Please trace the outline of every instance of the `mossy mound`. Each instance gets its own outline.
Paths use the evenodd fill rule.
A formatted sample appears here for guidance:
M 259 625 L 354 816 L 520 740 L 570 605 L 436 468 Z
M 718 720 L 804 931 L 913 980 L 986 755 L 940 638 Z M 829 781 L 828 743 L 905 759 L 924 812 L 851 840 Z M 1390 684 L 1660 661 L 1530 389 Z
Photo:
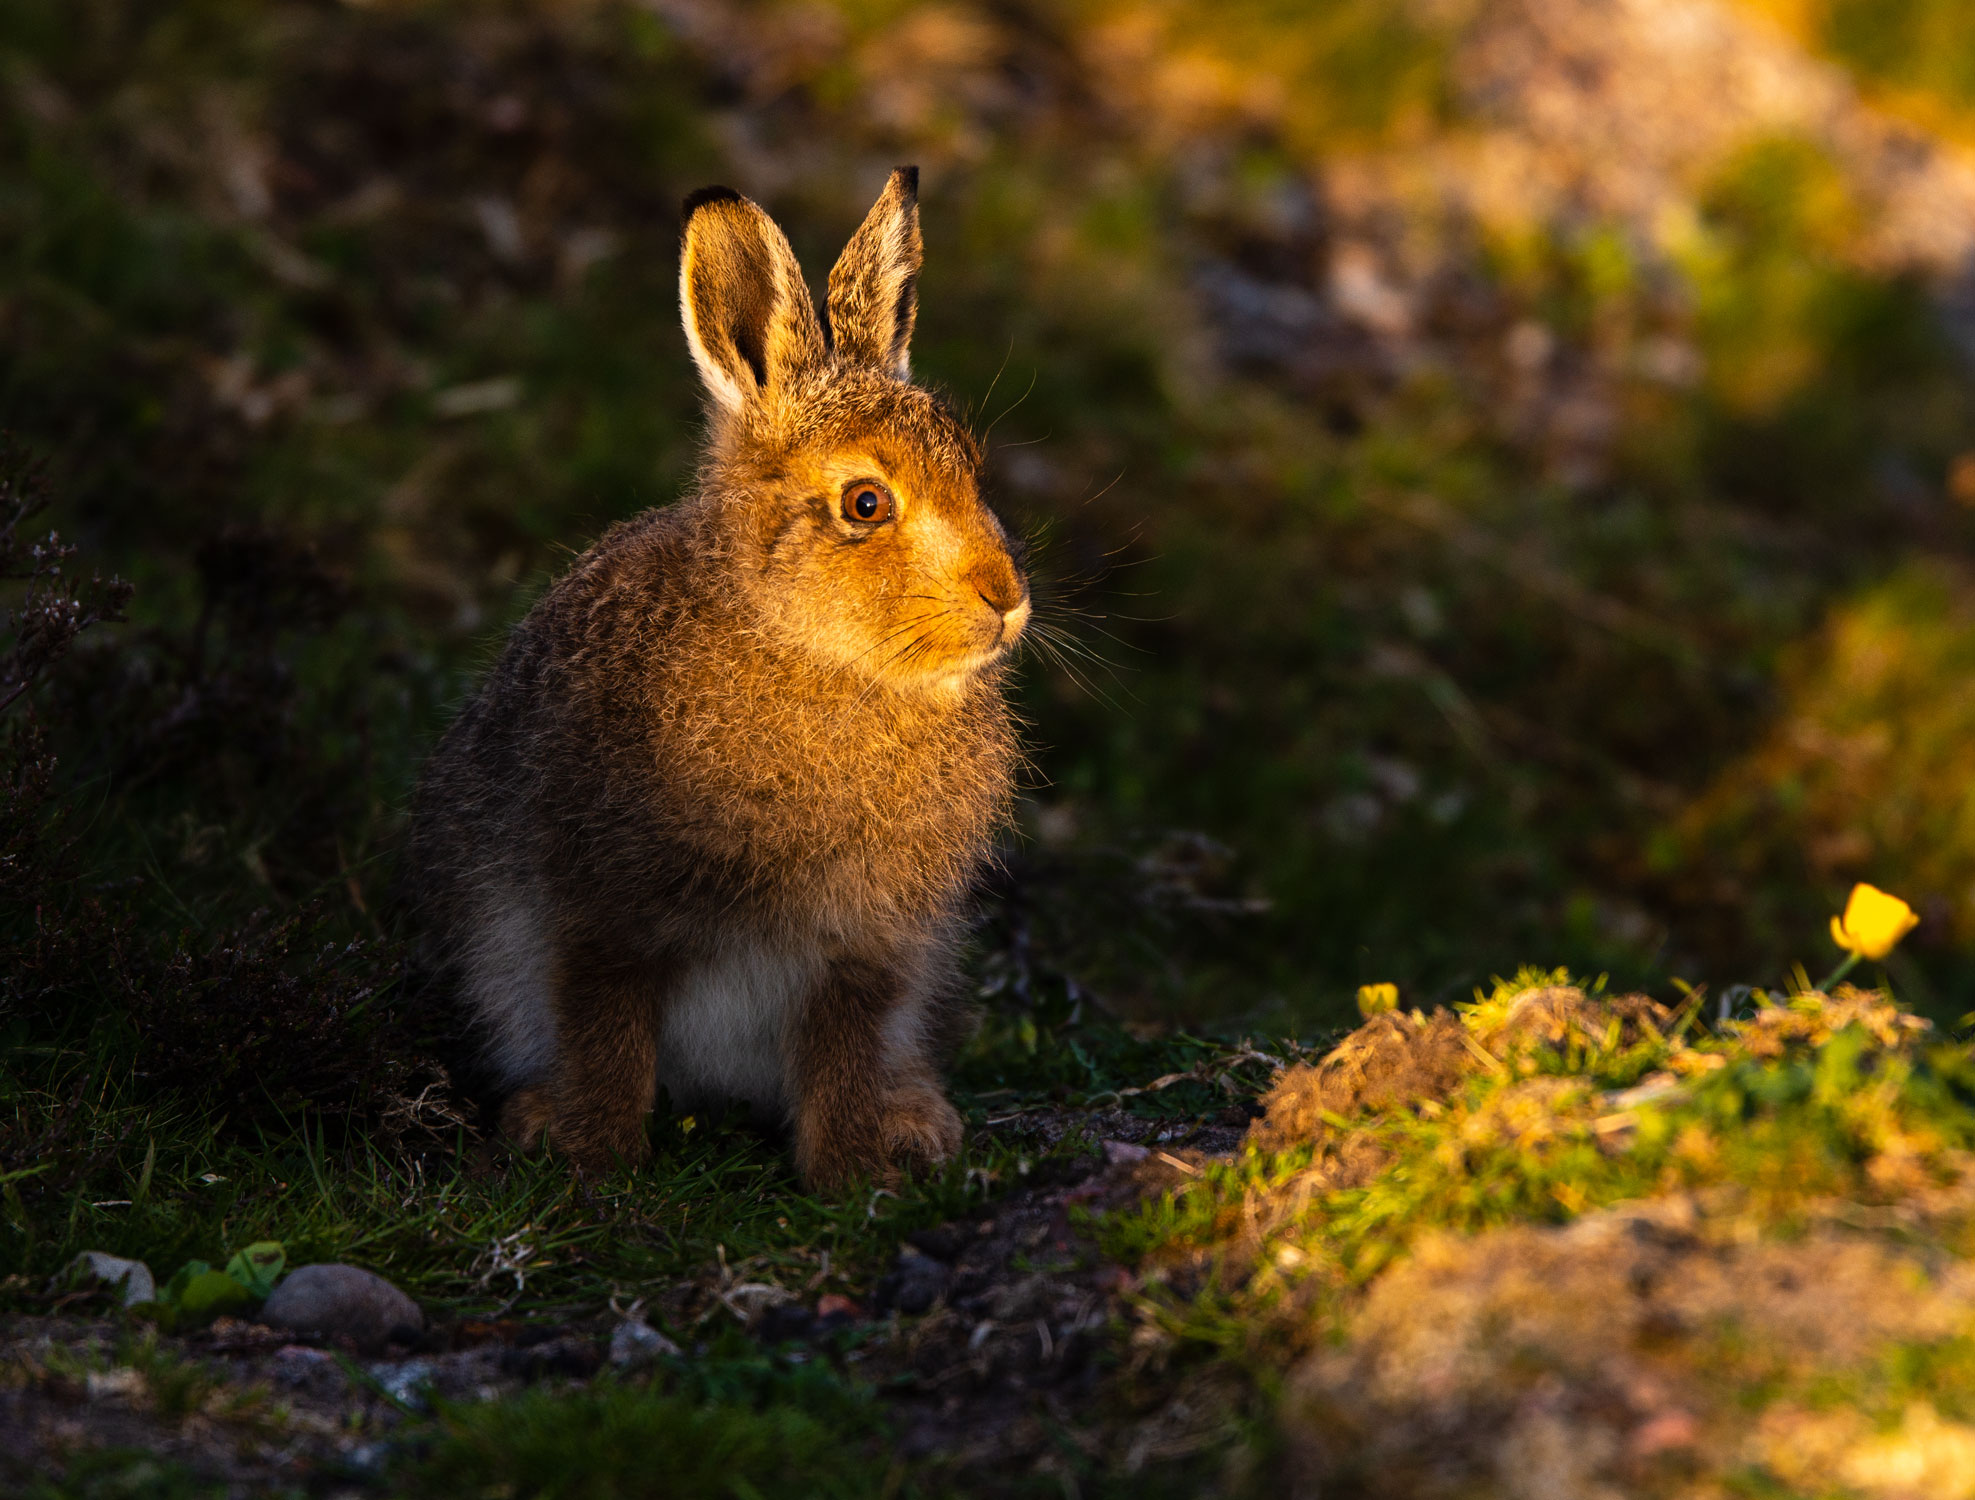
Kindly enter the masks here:
M 1455 1012 L 1377 1016 L 1317 1063 L 1284 1072 L 1239 1155 L 1112 1222 L 1113 1245 L 1142 1257 L 1148 1336 L 1242 1350 L 1260 1366 L 1289 1370 L 1278 1414 L 1292 1491 L 1387 1496 L 1750 1494 L 1975 1495 L 1975 1407 L 1965 1378 L 1975 1357 L 1975 1054 L 1878 993 L 1847 987 L 1770 1001 L 1709 1031 L 1698 1026 L 1699 996 L 1677 1011 L 1640 996 L 1600 997 L 1550 974 L 1528 972 Z

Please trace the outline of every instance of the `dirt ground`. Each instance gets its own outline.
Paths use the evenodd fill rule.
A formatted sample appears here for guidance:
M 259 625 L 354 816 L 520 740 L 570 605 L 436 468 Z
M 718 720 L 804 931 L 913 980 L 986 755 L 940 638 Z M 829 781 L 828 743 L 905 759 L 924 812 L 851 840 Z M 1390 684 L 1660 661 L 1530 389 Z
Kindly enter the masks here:
M 1114 1207 L 1192 1174 L 1206 1158 L 1233 1152 L 1247 1125 L 1247 1109 L 1235 1105 L 1207 1122 L 1159 1122 L 1118 1110 L 1046 1108 L 997 1121 L 986 1130 L 1042 1154 L 1033 1183 L 960 1219 L 912 1234 L 892 1269 L 856 1295 L 758 1304 L 719 1267 L 699 1282 L 650 1289 L 646 1315 L 660 1325 L 717 1297 L 761 1345 L 795 1362 L 825 1358 L 881 1393 L 903 1460 L 1016 1473 L 1050 1473 L 1066 1443 L 1106 1466 L 1186 1456 L 1214 1442 L 1223 1425 L 1183 1399 L 1132 1403 L 1112 1376 L 1130 1370 L 1130 1272 L 1103 1259 L 1078 1211 Z M 613 1312 L 550 1325 L 510 1319 L 436 1319 L 416 1346 L 393 1345 L 382 1358 L 229 1317 L 185 1336 L 137 1334 L 95 1309 L 0 1319 L 0 1476 L 11 1489 L 87 1449 L 139 1450 L 179 1464 L 242 1497 L 287 1488 L 325 1495 L 369 1494 L 383 1484 L 393 1455 L 440 1402 L 495 1401 L 543 1381 L 575 1385 L 612 1372 Z M 689 1341 L 676 1357 L 689 1362 L 697 1351 Z

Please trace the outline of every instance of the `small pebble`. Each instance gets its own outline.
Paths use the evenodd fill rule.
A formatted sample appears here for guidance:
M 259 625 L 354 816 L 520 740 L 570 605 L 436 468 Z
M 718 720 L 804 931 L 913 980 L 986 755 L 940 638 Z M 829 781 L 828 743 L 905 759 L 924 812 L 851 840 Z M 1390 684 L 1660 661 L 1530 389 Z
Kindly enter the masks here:
M 153 1274 L 144 1262 L 119 1257 L 97 1251 L 87 1251 L 78 1255 L 67 1267 L 62 1278 L 69 1286 L 78 1288 L 94 1285 L 110 1289 L 121 1287 L 122 1305 L 126 1307 L 156 1300 L 156 1287 Z
M 366 1477 L 380 1477 L 388 1467 L 392 1456 L 390 1445 L 385 1441 L 355 1443 L 345 1448 L 342 1455 L 343 1461 L 349 1468 Z
M 421 1413 L 429 1413 L 431 1409 L 430 1390 L 435 1372 L 433 1362 L 423 1359 L 415 1359 L 398 1363 L 381 1363 L 370 1366 L 369 1373 L 381 1389 L 400 1405 Z
M 619 1369 L 634 1369 L 651 1363 L 662 1357 L 675 1356 L 680 1353 L 679 1347 L 665 1335 L 639 1321 L 627 1320 L 619 1323 L 612 1332 L 608 1357 L 611 1365 Z
M 386 1279 L 359 1267 L 337 1264 L 320 1264 L 301 1267 L 287 1275 L 270 1296 L 260 1314 L 261 1321 L 275 1328 L 332 1339 L 346 1338 L 363 1350 L 379 1350 L 392 1341 L 411 1342 L 425 1326 L 422 1311 L 412 1299 Z
M 880 1308 L 892 1309 L 909 1316 L 918 1316 L 928 1311 L 945 1293 L 951 1273 L 947 1265 L 908 1247 L 901 1251 L 892 1271 L 879 1284 L 875 1296 Z
M 120 1367 L 107 1371 L 89 1371 L 86 1377 L 86 1392 L 90 1400 L 112 1398 L 135 1398 L 146 1390 L 146 1381 L 141 1372 L 132 1367 Z

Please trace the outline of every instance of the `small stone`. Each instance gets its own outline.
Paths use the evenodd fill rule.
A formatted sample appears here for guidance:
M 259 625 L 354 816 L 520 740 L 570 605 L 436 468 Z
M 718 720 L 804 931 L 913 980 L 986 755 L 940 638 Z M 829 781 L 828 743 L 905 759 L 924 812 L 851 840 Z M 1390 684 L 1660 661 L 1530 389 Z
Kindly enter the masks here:
M 394 1340 L 410 1343 L 425 1326 L 422 1311 L 412 1299 L 386 1279 L 361 1268 L 336 1263 L 303 1266 L 288 1274 L 272 1292 L 261 1312 L 261 1321 L 275 1328 L 332 1339 L 347 1338 L 361 1349 L 376 1350 Z
M 145 1263 L 94 1251 L 80 1253 L 67 1267 L 62 1278 L 72 1288 L 99 1287 L 111 1290 L 121 1289 L 122 1306 L 129 1307 L 156 1300 L 156 1287 L 153 1274 Z
M 143 1394 L 147 1387 L 143 1374 L 135 1368 L 120 1367 L 107 1371 L 90 1371 L 86 1377 L 86 1392 L 89 1399 L 98 1400 L 109 1398 L 133 1399 Z
M 663 1334 L 638 1321 L 626 1320 L 617 1325 L 611 1335 L 608 1359 L 611 1365 L 619 1369 L 635 1369 L 652 1363 L 662 1357 L 675 1356 L 681 1352 L 678 1346 Z
M 341 1455 L 344 1465 L 358 1474 L 370 1478 L 380 1478 L 389 1466 L 392 1457 L 391 1444 L 381 1441 L 357 1443 L 345 1447 Z
M 901 1251 L 893 1269 L 880 1283 L 875 1294 L 878 1305 L 912 1317 L 924 1314 L 946 1292 L 951 1269 L 941 1262 L 908 1247 Z
M 816 1305 L 811 1338 L 827 1337 L 841 1333 L 864 1321 L 867 1316 L 865 1309 L 850 1297 L 832 1292 L 821 1297 Z
M 299 1345 L 288 1345 L 274 1351 L 270 1370 L 277 1386 L 304 1392 L 324 1400 L 334 1400 L 347 1394 L 348 1382 L 334 1356 L 326 1351 Z
M 396 1363 L 380 1363 L 372 1365 L 368 1372 L 382 1390 L 398 1405 L 421 1414 L 429 1414 L 432 1409 L 431 1388 L 436 1368 L 432 1360 L 414 1359 Z
M 1117 1140 L 1106 1140 L 1101 1144 L 1108 1164 L 1113 1166 L 1135 1164 L 1145 1160 L 1150 1153 L 1145 1147 L 1133 1143 Z

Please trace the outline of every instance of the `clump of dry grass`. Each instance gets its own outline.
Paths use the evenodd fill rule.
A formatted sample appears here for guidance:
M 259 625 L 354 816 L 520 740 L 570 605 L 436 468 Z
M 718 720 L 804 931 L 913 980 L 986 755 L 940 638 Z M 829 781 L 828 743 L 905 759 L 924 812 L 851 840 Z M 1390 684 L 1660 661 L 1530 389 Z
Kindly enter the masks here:
M 1473 1062 L 1463 1041 L 1462 1024 L 1452 1012 L 1441 1011 L 1429 1017 L 1419 1012 L 1381 1014 L 1348 1035 L 1316 1064 L 1301 1064 L 1285 1071 L 1261 1101 L 1266 1112 L 1250 1129 L 1250 1144 L 1261 1149 L 1279 1149 L 1320 1137 L 1339 1120 L 1398 1109 L 1412 1109 L 1424 1102 L 1442 1100 L 1464 1080 Z
M 1596 999 L 1567 984 L 1511 988 L 1459 1015 L 1452 1011 L 1392 1013 L 1377 1016 L 1350 1034 L 1318 1062 L 1287 1069 L 1263 1098 L 1265 1114 L 1250 1130 L 1249 1144 L 1254 1149 L 1278 1150 L 1319 1138 L 1343 1120 L 1443 1103 L 1480 1067 L 1500 1068 L 1514 1055 L 1539 1047 L 1554 1051 L 1624 1048 L 1667 1036 L 1676 1019 L 1667 1008 L 1641 994 Z

